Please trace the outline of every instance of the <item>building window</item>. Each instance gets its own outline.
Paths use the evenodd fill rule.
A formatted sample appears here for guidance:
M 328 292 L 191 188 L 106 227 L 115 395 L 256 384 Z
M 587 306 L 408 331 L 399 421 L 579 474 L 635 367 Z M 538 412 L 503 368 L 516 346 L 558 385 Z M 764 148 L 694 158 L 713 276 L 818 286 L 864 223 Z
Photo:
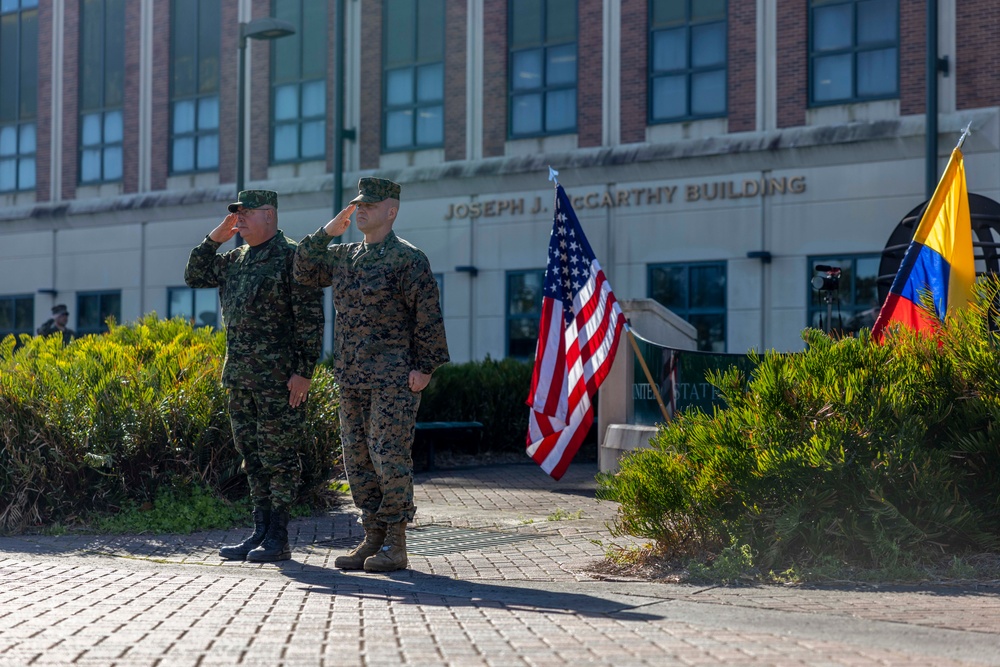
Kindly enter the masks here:
M 193 326 L 198 327 L 210 326 L 214 329 L 219 329 L 218 306 L 218 291 L 214 289 L 194 289 L 186 287 L 173 287 L 168 289 L 168 318 L 182 317 Z
M 80 166 L 79 179 L 82 184 L 116 181 L 121 180 L 123 171 L 122 152 L 123 138 L 124 66 L 124 0 L 83 0 L 81 14 L 81 47 L 79 72 L 80 134 Z
M 541 314 L 545 270 L 532 270 L 530 271 L 512 271 L 507 273 L 506 317 L 507 321 L 507 339 L 506 356 L 523 359 L 530 359 L 534 357 L 538 338 L 538 330 Z
M 826 272 L 814 270 L 818 264 L 842 269 L 834 290 L 818 290 L 811 287 L 808 309 L 808 326 L 824 330 L 829 330 L 843 334 L 856 334 L 862 328 L 872 328 L 881 307 L 878 296 L 877 280 L 881 256 L 877 255 L 810 256 L 808 262 L 809 269 L 808 282 L 814 277 L 826 277 Z
M 220 16 L 219 0 L 173 0 L 171 19 L 171 115 L 170 172 L 176 174 L 217 170 L 219 155 L 219 52 Z
M 12 296 L 0 296 L 0 340 L 9 335 L 31 334 L 33 330 L 34 312 L 34 297 L 30 295 L 14 295 Z
M 35 189 L 36 183 L 36 132 L 38 69 L 38 17 L 37 0 L 3 0 L 0 4 L 0 193 Z
M 101 291 L 99 292 L 82 292 L 77 294 L 77 331 L 78 335 L 107 333 L 107 318 L 113 317 L 117 323 L 121 321 L 121 298 L 120 291 Z
M 511 0 L 509 21 L 510 73 L 510 136 L 514 138 L 573 132 L 576 128 L 577 104 L 577 10 L 575 0 Z
M 272 54 L 272 163 L 293 162 L 324 159 L 326 152 L 326 77 L 327 47 L 327 3 L 313 0 L 274 0 L 274 16 L 292 24 L 296 30 L 295 34 L 271 42 Z
M 812 0 L 810 4 L 810 101 L 818 105 L 897 97 L 898 93 L 899 10 L 897 0 Z
M 724 262 L 706 262 L 650 265 L 648 269 L 648 295 L 693 325 L 697 331 L 697 349 L 703 351 L 726 352 L 726 266 Z
M 444 57 L 444 0 L 385 0 L 383 97 L 384 151 L 419 149 L 441 146 L 443 142 Z
M 651 122 L 673 122 L 686 119 L 725 116 L 727 108 L 727 0 L 653 0 L 650 4 L 649 93 Z

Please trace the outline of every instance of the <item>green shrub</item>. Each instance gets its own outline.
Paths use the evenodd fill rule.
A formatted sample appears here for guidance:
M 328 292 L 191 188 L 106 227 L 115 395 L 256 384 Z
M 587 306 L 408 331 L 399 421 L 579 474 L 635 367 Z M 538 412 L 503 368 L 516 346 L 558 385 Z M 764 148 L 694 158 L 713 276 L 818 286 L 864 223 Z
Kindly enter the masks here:
M 898 329 L 882 346 L 874 343 L 865 329 L 856 337 L 835 340 L 816 330 L 805 330 L 806 352 L 783 355 L 771 353 L 759 359 L 747 386 L 737 370 L 710 376 L 728 404 L 710 415 L 695 411 L 682 414 L 661 428 L 649 447 L 622 459 L 619 473 L 599 476 L 599 496 L 621 503 L 614 530 L 655 540 L 664 555 L 674 558 L 719 554 L 730 545 L 742 545 L 764 571 L 832 560 L 875 568 L 904 567 L 951 552 L 1000 549 L 1000 336 L 986 324 L 996 319 L 1000 279 L 981 281 L 971 308 L 947 320 L 937 339 Z
M 182 319 L 160 320 L 153 314 L 127 326 L 111 324 L 108 334 L 82 337 L 64 347 L 59 337 L 37 338 L 22 336 L 16 350 L 13 336 L 0 341 L 0 408 L 5 418 L 0 431 L 0 519 L 0 531 L 20 531 L 27 527 L 56 522 L 70 522 L 86 513 L 114 511 L 133 502 L 152 501 L 163 488 L 197 486 L 237 499 L 247 492 L 232 434 L 220 377 L 225 350 L 224 334 L 205 328 L 194 329 Z M 308 502 L 319 498 L 338 462 L 339 438 L 336 386 L 326 369 L 318 369 L 307 405 L 308 430 L 303 440 L 303 468 L 306 474 L 301 494 Z
M 480 421 L 484 427 L 481 446 L 484 450 L 513 451 L 524 449 L 528 423 L 528 409 L 526 402 L 531 383 L 532 365 L 512 358 L 497 361 L 487 357 L 484 361 L 458 364 L 447 364 L 436 370 L 428 387 L 424 390 L 418 414 L 418 421 Z

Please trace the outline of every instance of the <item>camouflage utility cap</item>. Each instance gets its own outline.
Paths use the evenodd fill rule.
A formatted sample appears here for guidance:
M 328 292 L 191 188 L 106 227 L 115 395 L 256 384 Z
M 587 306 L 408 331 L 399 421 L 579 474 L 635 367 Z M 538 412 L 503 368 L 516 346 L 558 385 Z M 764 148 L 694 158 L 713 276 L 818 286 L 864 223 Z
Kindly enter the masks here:
M 359 195 L 352 200 L 351 203 L 363 202 L 366 203 L 377 203 L 389 198 L 399 200 L 400 196 L 401 187 L 398 183 L 385 179 L 370 177 L 366 177 L 359 180 Z
M 244 190 L 239 193 L 238 201 L 228 205 L 228 210 L 232 213 L 236 212 L 240 206 L 250 209 L 254 209 L 269 205 L 276 209 L 278 208 L 277 199 L 278 195 L 275 191 L 265 190 Z

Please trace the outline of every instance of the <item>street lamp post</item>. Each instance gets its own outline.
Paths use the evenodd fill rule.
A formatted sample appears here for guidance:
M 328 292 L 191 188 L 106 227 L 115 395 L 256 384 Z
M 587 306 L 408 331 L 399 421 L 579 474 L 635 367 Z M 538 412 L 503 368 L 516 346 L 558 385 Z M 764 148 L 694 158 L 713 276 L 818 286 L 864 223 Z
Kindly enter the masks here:
M 239 27 L 238 86 L 237 165 L 236 182 L 237 197 L 244 188 L 245 114 L 245 105 L 246 47 L 247 39 L 271 40 L 295 34 L 295 27 L 286 21 L 270 17 L 262 17 L 246 22 L 240 22 Z M 238 234 L 236 240 L 237 247 L 242 244 L 242 240 Z

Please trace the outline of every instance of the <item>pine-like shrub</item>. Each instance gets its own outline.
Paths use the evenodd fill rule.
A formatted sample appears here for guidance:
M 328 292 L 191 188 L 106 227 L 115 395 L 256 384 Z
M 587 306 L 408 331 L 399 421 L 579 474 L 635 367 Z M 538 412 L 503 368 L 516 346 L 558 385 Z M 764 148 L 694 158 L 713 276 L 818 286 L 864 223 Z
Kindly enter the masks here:
M 895 329 L 881 346 L 873 342 L 868 331 L 838 341 L 813 328 L 802 333 L 808 349 L 800 353 L 758 356 L 748 385 L 737 370 L 710 376 L 728 404 L 710 415 L 693 410 L 661 427 L 650 446 L 623 458 L 619 472 L 599 476 L 599 496 L 621 502 L 615 530 L 652 540 L 663 555 L 676 558 L 710 557 L 735 544 L 750 546 L 759 567 L 777 569 L 833 560 L 877 569 L 914 563 L 949 552 L 1000 550 L 1000 337 L 992 328 L 1000 301 L 1000 279 L 980 281 L 971 307 L 948 320 L 935 337 Z
M 531 364 L 509 358 L 497 361 L 488 357 L 484 360 L 457 364 L 446 364 L 435 371 L 430 383 L 423 393 L 418 414 L 418 421 L 478 421 L 484 425 L 481 447 L 485 450 L 498 451 L 514 451 L 524 448 L 528 422 L 528 408 L 525 402 L 530 388 L 532 369 Z
M 246 493 L 245 478 L 239 470 L 241 460 L 235 448 L 220 376 L 225 352 L 224 334 L 207 328 L 194 329 L 182 319 L 160 320 L 153 314 L 127 326 L 111 324 L 108 334 L 82 337 L 64 347 L 60 337 L 36 338 L 22 336 L 16 350 L 13 336 L 0 341 L 0 412 L 4 417 L 0 431 L 0 531 L 11 532 L 51 522 L 70 522 L 88 512 L 113 511 L 130 501 L 152 501 L 163 486 L 196 484 L 235 499 Z M 340 453 L 336 386 L 326 369 L 317 369 L 307 406 L 308 428 L 303 437 L 304 501 L 313 501 L 334 473 Z

